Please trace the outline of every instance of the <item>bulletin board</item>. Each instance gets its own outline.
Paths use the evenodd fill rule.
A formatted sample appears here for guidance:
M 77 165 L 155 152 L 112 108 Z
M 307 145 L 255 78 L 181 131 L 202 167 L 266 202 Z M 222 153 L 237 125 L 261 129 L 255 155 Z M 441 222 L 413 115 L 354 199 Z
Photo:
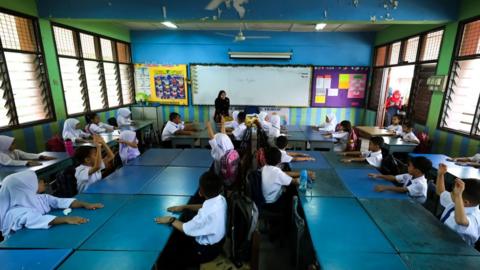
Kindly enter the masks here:
M 323 66 L 314 68 L 311 98 L 311 107 L 360 107 L 364 106 L 366 94 L 366 89 L 368 80 L 369 68 L 367 67 L 355 67 Z
M 135 64 L 135 76 L 137 92 L 143 92 L 149 95 L 148 101 L 153 101 L 161 104 L 180 105 L 188 105 L 188 96 L 187 73 L 187 65 L 164 65 L 142 64 Z

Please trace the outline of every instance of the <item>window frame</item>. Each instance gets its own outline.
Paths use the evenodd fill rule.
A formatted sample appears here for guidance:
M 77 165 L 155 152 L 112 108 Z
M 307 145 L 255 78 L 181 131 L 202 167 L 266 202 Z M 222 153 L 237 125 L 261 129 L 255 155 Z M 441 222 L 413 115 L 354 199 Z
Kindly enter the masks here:
M 114 64 L 118 72 L 120 72 L 120 64 L 129 65 L 132 71 L 134 66 L 132 60 L 131 47 L 131 43 L 126 41 L 121 40 L 100 34 L 84 30 L 60 23 L 55 22 L 51 22 L 51 28 L 57 63 L 59 69 L 60 83 L 61 84 L 65 111 L 67 117 L 77 117 L 85 115 L 92 112 L 96 113 L 109 111 L 135 104 L 135 99 L 130 103 L 124 103 L 123 98 L 123 93 L 121 87 L 121 79 L 119 74 L 118 77 L 118 87 L 120 87 L 120 94 L 119 98 L 120 104 L 117 106 L 108 107 L 108 99 L 106 100 L 107 104 L 106 108 L 95 110 L 90 110 L 90 103 L 88 99 L 88 86 L 86 95 L 87 99 L 87 109 L 83 112 L 72 114 L 68 114 L 67 104 L 64 91 L 62 75 L 61 74 L 59 58 L 68 58 L 80 61 L 83 71 L 85 71 L 84 61 L 95 61 L 102 64 L 102 73 L 103 83 L 105 83 L 105 77 L 103 63 L 110 63 Z M 79 44 L 76 44 L 76 50 L 78 56 L 59 55 L 56 42 L 55 40 L 54 27 L 58 27 L 73 31 L 74 38 L 76 39 Z M 80 34 L 93 35 L 95 44 L 97 50 L 97 59 L 85 58 L 81 49 L 81 43 Z M 101 40 L 102 38 L 110 41 L 112 46 L 113 61 L 107 60 L 103 60 L 102 57 Z M 128 57 L 130 62 L 122 62 L 118 61 L 117 50 L 117 42 L 127 44 L 129 53 Z M 133 72 L 131 71 L 133 92 L 131 96 L 135 97 L 135 85 Z M 101 95 L 107 94 L 106 92 Z M 86 78 L 84 82 L 86 83 Z
M 453 134 L 475 139 L 480 139 L 480 134 L 476 136 L 475 131 L 476 127 L 479 125 L 480 119 L 480 96 L 478 99 L 476 109 L 474 115 L 473 122 L 469 133 L 464 132 L 442 126 L 442 122 L 444 117 L 445 109 L 447 98 L 451 93 L 449 90 L 452 77 L 452 72 L 454 68 L 455 63 L 459 61 L 480 59 L 480 54 L 477 54 L 465 56 L 459 56 L 465 25 L 472 22 L 480 20 L 480 15 L 463 20 L 459 21 L 455 38 L 455 43 L 454 48 L 450 62 L 447 79 L 446 88 L 443 95 L 443 99 L 441 105 L 441 109 L 439 117 L 437 123 L 437 129 Z
M 35 40 L 35 44 L 38 50 L 39 51 L 34 52 L 15 49 L 11 49 L 3 48 L 3 45 L 0 39 L 0 53 L 5 60 L 5 52 L 22 53 L 26 54 L 41 55 L 41 60 L 40 64 L 43 69 L 45 85 L 46 105 L 49 109 L 51 116 L 46 119 L 19 124 L 18 121 L 17 109 L 13 95 L 13 91 L 10 79 L 10 75 L 5 61 L 6 75 L 6 83 L 8 86 L 7 92 L 9 96 L 7 102 L 13 102 L 12 104 L 15 114 L 14 116 L 16 124 L 0 127 L 0 132 L 9 131 L 22 128 L 26 128 L 38 125 L 50 123 L 57 121 L 55 108 L 50 81 L 48 68 L 46 64 L 46 59 L 42 36 L 41 35 L 40 26 L 38 17 L 33 16 L 8 9 L 0 7 L 0 12 L 10 15 L 24 18 L 32 21 L 33 31 Z

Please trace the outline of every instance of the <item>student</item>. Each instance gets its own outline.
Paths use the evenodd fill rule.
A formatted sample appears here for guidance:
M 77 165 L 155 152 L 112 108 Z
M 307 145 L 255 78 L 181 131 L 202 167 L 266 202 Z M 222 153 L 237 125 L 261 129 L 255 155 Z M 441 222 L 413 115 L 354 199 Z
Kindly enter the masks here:
M 315 159 L 306 154 L 295 152 L 288 152 L 284 149 L 286 149 L 288 145 L 288 141 L 287 137 L 282 135 L 277 138 L 276 139 L 276 145 L 280 151 L 282 156 L 281 157 L 281 163 L 286 163 L 302 161 L 314 161 Z
M 238 121 L 238 117 L 239 111 L 234 111 L 232 114 L 232 116 L 233 120 L 231 121 L 225 122 L 225 128 L 228 129 L 232 129 L 232 130 L 239 126 Z
M 238 126 L 232 131 L 232 134 L 235 140 L 237 141 L 241 141 L 243 138 L 245 134 L 247 127 L 245 123 L 246 117 L 246 113 L 244 112 L 240 112 L 237 117 Z
M 280 136 L 281 134 L 281 120 L 279 115 L 275 114 L 273 114 L 270 118 L 270 122 L 271 126 L 270 126 L 268 131 L 269 137 L 274 139 Z
M 119 155 L 121 159 L 123 164 L 125 164 L 129 161 L 139 156 L 140 155 L 140 151 L 138 149 L 138 141 L 136 136 L 136 132 L 129 130 L 123 130 L 125 131 L 121 131 L 119 138 Z
M 318 126 L 318 130 L 323 131 L 331 132 L 335 132 L 337 123 L 336 116 L 335 114 L 331 113 L 330 113 L 326 115 L 325 122 L 321 124 Z
M 271 129 L 272 124 L 267 120 L 268 114 L 267 112 L 263 111 L 259 113 L 257 117 L 262 129 L 268 134 L 270 127 Z
M 195 130 L 195 128 L 190 124 L 185 125 L 182 121 L 181 118 L 180 114 L 176 113 L 177 112 L 172 112 L 169 116 L 169 120 L 166 124 L 163 130 L 162 135 L 162 141 L 170 141 L 172 136 L 179 135 L 192 135 Z
M 170 260 L 177 267 L 187 264 L 197 265 L 213 260 L 221 253 L 226 232 L 227 212 L 227 203 L 225 198 L 221 195 L 223 183 L 219 176 L 211 172 L 206 172 L 200 178 L 199 195 L 206 199 L 203 204 L 174 206 L 167 209 L 168 211 L 173 212 L 193 211 L 198 213 L 189 222 L 183 222 L 171 216 L 157 217 L 154 221 L 159 224 L 168 224 L 183 234 L 175 246 L 175 251 L 172 252 L 175 259 Z
M 127 108 L 119 108 L 117 112 L 117 124 L 119 128 L 132 125 L 135 123 L 131 120 L 131 111 Z
M 76 149 L 75 154 L 75 158 L 81 165 L 77 166 L 75 172 L 75 177 L 77 181 L 77 188 L 79 193 L 84 191 L 92 184 L 102 179 L 102 170 L 106 168 L 105 164 L 109 164 L 114 158 L 114 154 L 105 142 L 101 136 L 95 135 L 94 140 L 95 147 L 87 146 L 82 146 Z M 107 153 L 106 157 L 102 159 L 102 148 Z
M 340 153 L 340 155 L 347 156 L 351 156 L 351 158 L 342 159 L 342 162 L 348 163 L 353 162 L 366 162 L 371 165 L 377 168 L 381 167 L 382 158 L 383 158 L 381 150 L 384 142 L 383 137 L 372 137 L 369 142 L 369 146 L 368 151 L 360 152 L 357 151 Z
M 389 125 L 386 129 L 394 134 L 398 135 L 402 134 L 403 131 L 401 123 L 401 119 L 400 115 L 397 114 L 393 116 L 392 119 L 391 125 Z
M 0 164 L 6 166 L 36 166 L 42 164 L 35 160 L 52 160 L 56 158 L 38 154 L 28 153 L 21 150 L 16 149 L 15 138 L 3 135 L 0 135 Z
M 76 119 L 73 118 L 65 119 L 62 135 L 64 141 L 69 140 L 70 140 L 74 143 L 76 142 L 78 143 L 87 142 L 87 140 L 85 140 L 91 136 L 87 133 L 83 132 L 80 127 L 80 121 Z
M 424 175 L 431 169 L 432 165 L 431 161 L 424 157 L 412 157 L 408 163 L 408 173 L 395 176 L 389 175 L 373 174 L 369 174 L 369 177 L 376 179 L 383 179 L 394 183 L 398 183 L 403 185 L 402 187 L 382 185 L 378 185 L 375 187 L 375 191 L 380 192 L 387 191 L 391 191 L 401 193 L 406 193 L 416 201 L 423 204 L 427 198 L 427 180 Z
M 440 196 L 440 204 L 445 208 L 440 218 L 440 221 L 459 234 L 462 239 L 469 245 L 474 246 L 479 239 L 480 227 L 480 212 L 479 208 L 480 198 L 480 179 L 464 179 L 462 180 L 457 178 L 452 192 L 446 192 L 444 176 L 447 171 L 447 166 L 444 164 L 439 164 L 437 175 L 436 190 L 437 195 Z
M 114 131 L 114 127 L 110 125 L 101 122 L 100 119 L 99 115 L 96 113 L 90 113 L 86 114 L 85 119 L 87 124 L 85 128 L 85 131 L 90 134 L 97 134 L 109 132 L 113 132 Z
M 452 161 L 456 163 L 457 165 L 466 166 L 471 166 L 477 168 L 479 168 L 480 166 L 480 153 L 478 153 L 471 157 L 462 157 L 452 158 L 448 158 L 447 161 Z
M 211 154 L 214 160 L 214 168 L 216 175 L 220 175 L 221 164 L 221 160 L 226 153 L 234 149 L 234 146 L 229 136 L 227 135 L 225 130 L 223 116 L 220 120 L 221 122 L 221 132 L 216 134 L 215 134 L 209 121 L 207 121 L 206 126 L 210 140 L 209 141 L 211 148 Z
M 334 151 L 337 152 L 342 152 L 346 150 L 352 128 L 350 121 L 345 120 L 340 123 L 340 130 L 324 135 L 327 137 L 331 136 L 337 140 L 334 146 Z
M 29 170 L 25 170 L 8 176 L 3 180 L 0 190 L 0 224 L 3 237 L 8 238 L 11 234 L 24 228 L 33 229 L 47 229 L 54 225 L 65 224 L 80 224 L 88 222 L 88 219 L 74 216 L 56 216 L 47 214 L 53 209 L 82 208 L 93 210 L 103 208 L 103 205 L 98 203 L 88 203 L 77 200 L 73 198 L 59 198 L 45 194 L 37 194 L 45 192 L 45 183 L 41 180 L 39 180 L 34 172 Z
M 412 121 L 407 120 L 403 122 L 402 129 L 402 133 L 400 133 L 400 137 L 402 137 L 402 140 L 406 142 L 410 142 L 412 143 L 419 144 L 420 142 L 419 140 L 414 133 L 413 130 L 414 125 Z

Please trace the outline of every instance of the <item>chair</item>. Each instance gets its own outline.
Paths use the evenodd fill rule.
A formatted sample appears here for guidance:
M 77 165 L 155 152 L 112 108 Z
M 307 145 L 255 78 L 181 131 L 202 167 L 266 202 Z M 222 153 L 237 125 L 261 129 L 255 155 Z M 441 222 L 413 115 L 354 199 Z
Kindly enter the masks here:
M 293 253 L 292 253 L 295 269 L 304 269 L 302 267 L 301 258 L 303 257 L 300 251 L 304 250 L 305 232 L 306 227 L 304 219 L 299 215 L 298 210 L 298 196 L 293 196 L 292 211 L 292 230 L 291 238 L 292 236 L 291 242 L 293 245 Z

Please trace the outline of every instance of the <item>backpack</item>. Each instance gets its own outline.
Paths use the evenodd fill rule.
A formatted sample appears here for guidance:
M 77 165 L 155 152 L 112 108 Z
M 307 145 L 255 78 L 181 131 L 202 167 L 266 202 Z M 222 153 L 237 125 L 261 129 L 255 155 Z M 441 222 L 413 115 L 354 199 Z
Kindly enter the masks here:
M 223 156 L 220 161 L 220 173 L 222 177 L 224 180 L 224 184 L 227 186 L 231 186 L 236 180 L 237 179 L 240 160 L 240 156 L 236 150 L 233 149 L 226 152 Z
M 64 171 L 60 172 L 56 175 L 56 180 L 55 182 L 56 186 L 54 194 L 56 197 L 67 198 L 71 198 L 77 195 L 78 194 L 76 178 L 75 177 L 75 166 L 68 166 Z
M 46 149 L 47 151 L 56 152 L 66 152 L 63 139 L 57 134 L 48 140 L 46 144 Z
M 265 203 L 265 199 L 262 190 L 262 180 L 261 171 L 259 170 L 252 170 L 248 172 L 247 177 L 247 193 L 252 200 L 254 201 L 256 205 L 260 207 L 264 205 Z
M 261 129 L 257 129 L 257 149 L 269 147 L 269 139 L 268 134 L 264 131 L 266 130 Z
M 430 153 L 431 151 L 432 144 L 429 138 L 429 137 L 428 133 L 424 132 L 418 132 L 416 135 L 420 142 L 413 152 L 418 153 Z
M 398 159 L 396 158 L 391 154 L 387 154 L 386 156 L 385 154 L 382 160 L 380 169 L 379 169 L 382 174 L 389 175 L 396 175 L 406 173 L 407 169 L 407 165 Z
M 256 152 L 257 167 L 260 168 L 266 165 L 265 149 L 263 148 L 259 148 Z
M 356 132 L 354 128 L 350 132 L 348 140 L 347 145 L 346 151 L 354 151 L 358 150 L 360 144 L 359 143 L 359 139 Z
M 259 213 L 256 204 L 247 196 L 238 192 L 234 192 L 229 199 L 228 232 L 231 242 L 231 255 L 230 259 L 239 269 L 242 265 L 242 261 L 246 261 L 250 259 L 251 254 L 252 236 L 257 226 Z
M 240 144 L 239 149 L 242 153 L 248 149 L 250 148 L 251 144 L 251 140 L 252 132 L 251 128 L 247 128 Z
M 116 127 L 118 127 L 118 125 L 117 121 L 115 117 L 112 117 L 108 119 L 107 122 L 109 125 Z

